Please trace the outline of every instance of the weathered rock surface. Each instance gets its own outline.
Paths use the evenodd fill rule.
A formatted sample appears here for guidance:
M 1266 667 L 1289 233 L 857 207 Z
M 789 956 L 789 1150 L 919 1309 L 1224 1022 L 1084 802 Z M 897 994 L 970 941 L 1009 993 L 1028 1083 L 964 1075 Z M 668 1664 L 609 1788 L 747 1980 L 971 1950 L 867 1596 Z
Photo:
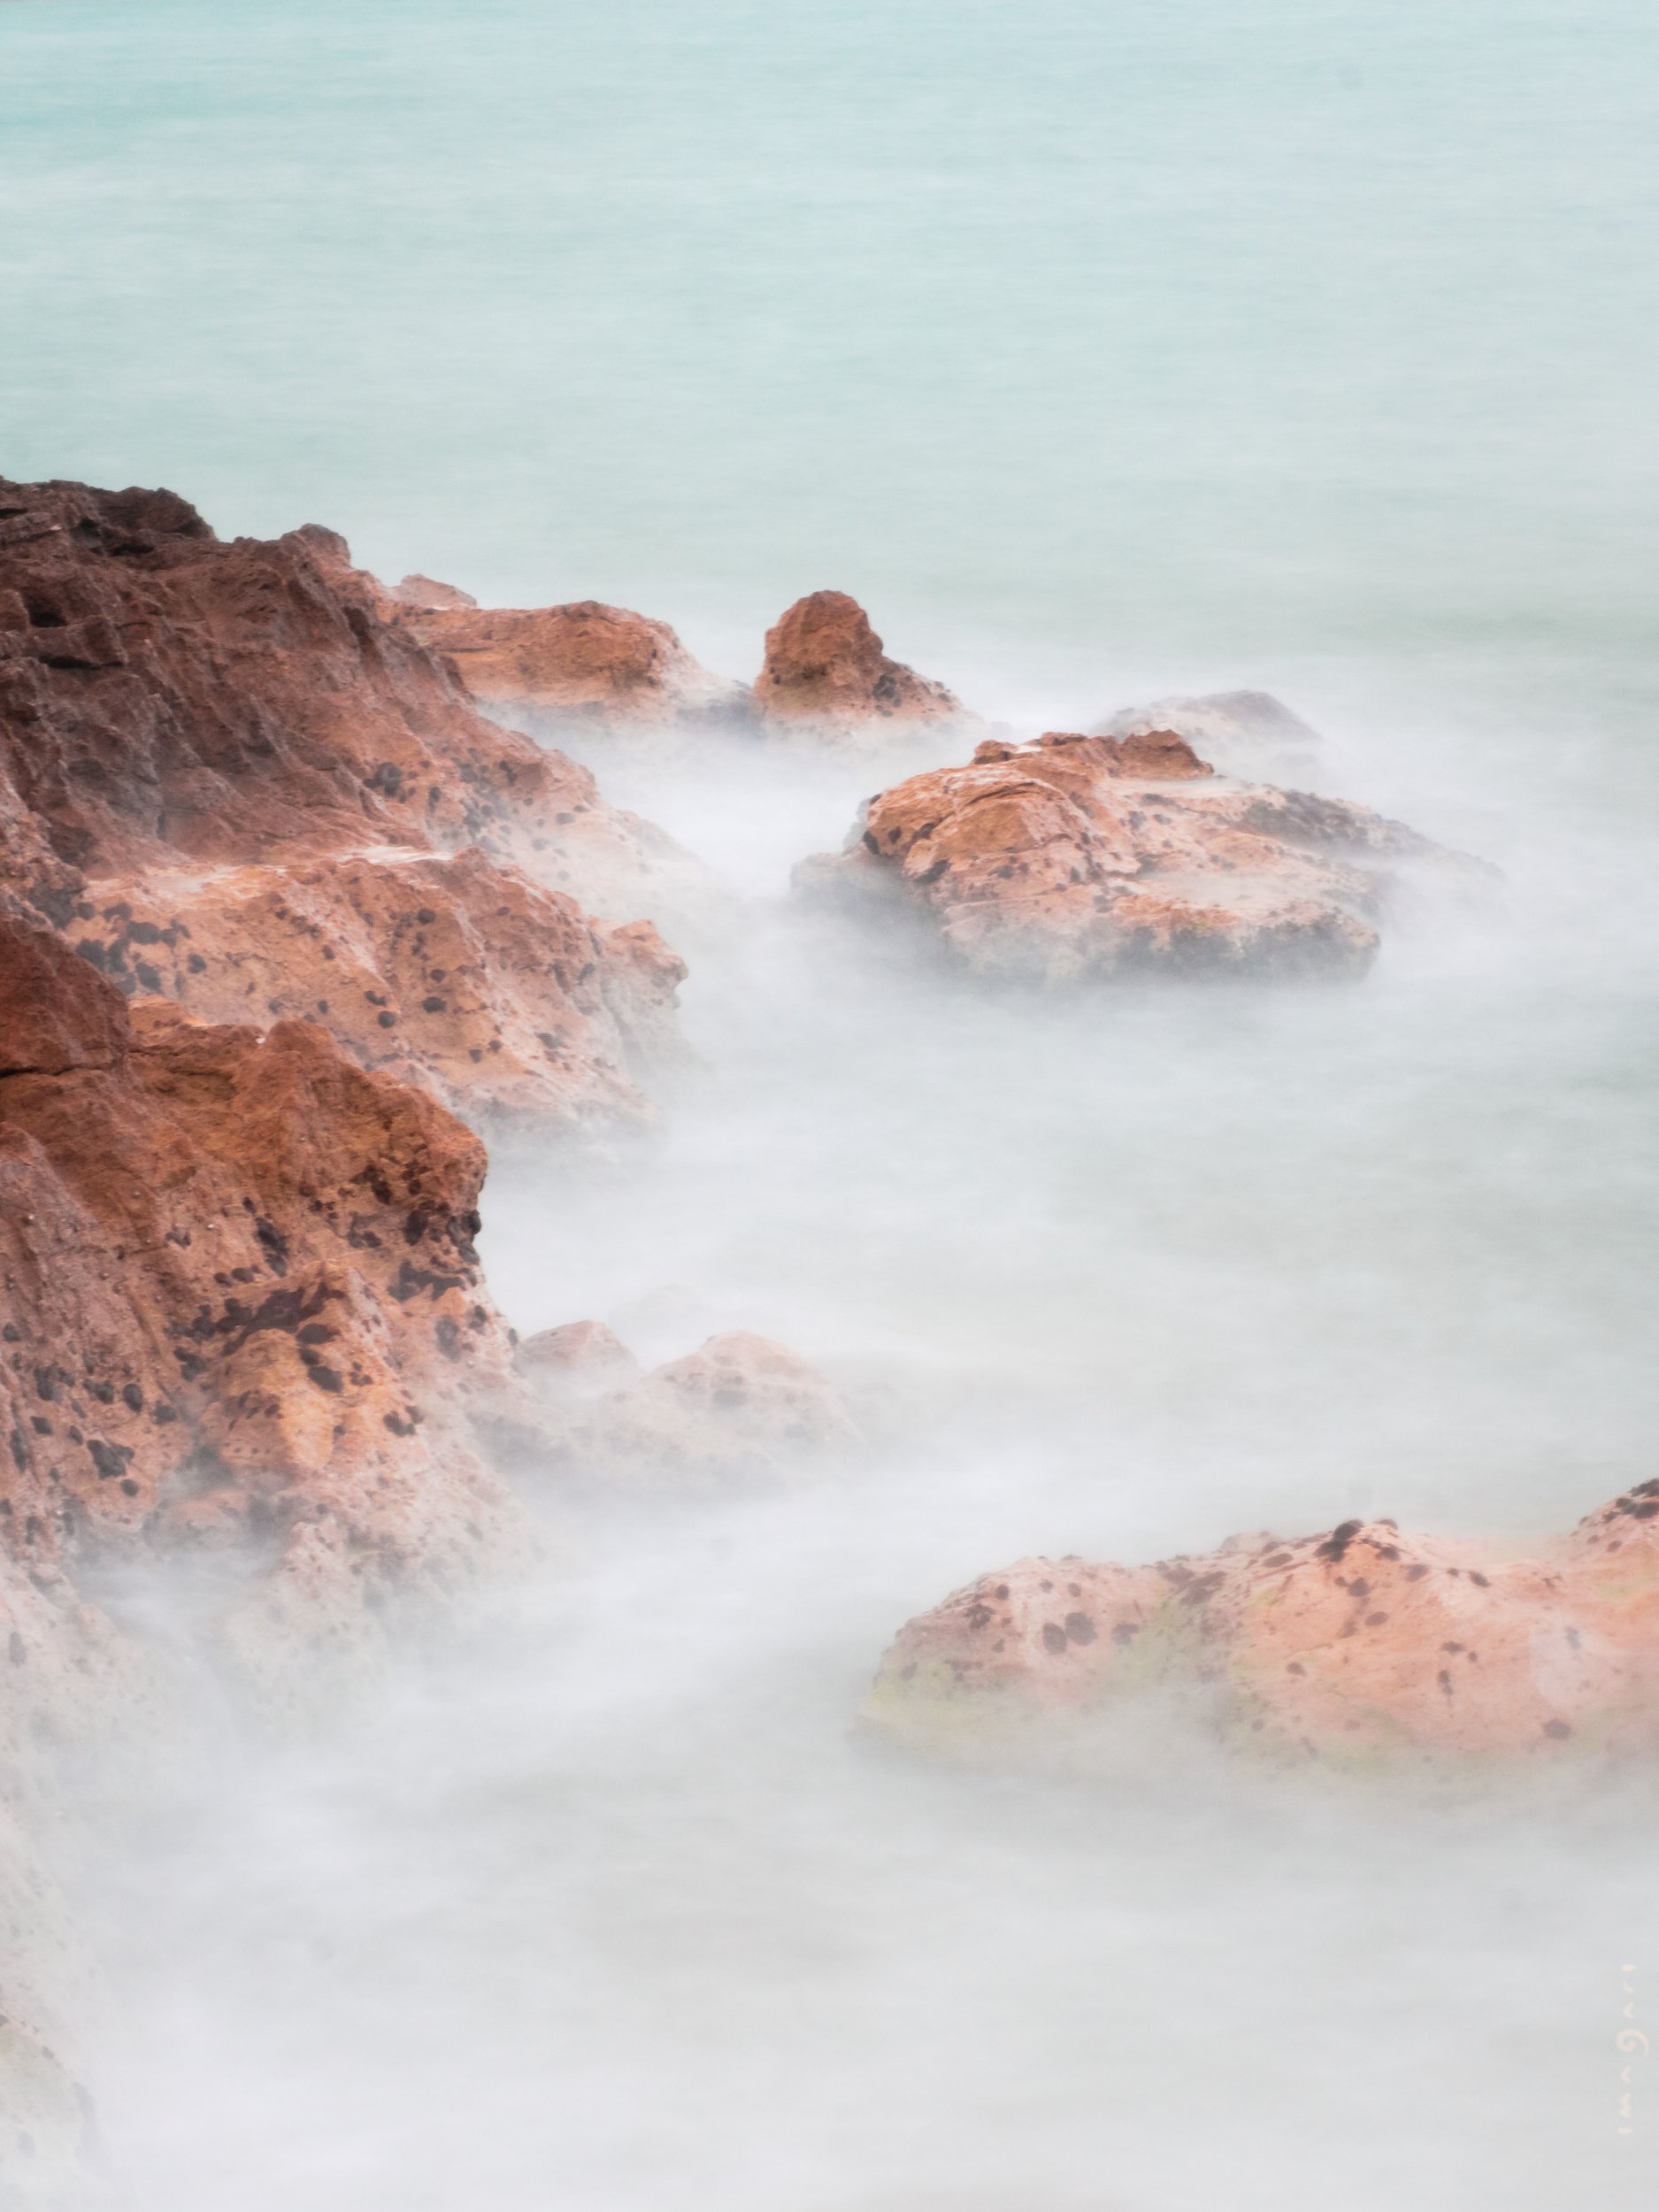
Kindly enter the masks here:
M 540 1111 L 580 1123 L 613 1091 L 626 1116 L 638 1111 L 631 1085 L 610 1073 L 662 1041 L 674 964 L 643 935 L 590 926 L 570 900 L 619 918 L 651 909 L 683 878 L 685 859 L 661 833 L 603 803 L 588 771 L 482 717 L 441 659 L 420 644 L 331 533 L 311 526 L 275 541 L 224 542 L 174 494 L 0 482 L 0 887 L 81 941 L 110 953 L 109 972 L 127 987 L 173 991 L 216 1015 L 241 986 L 258 1015 L 300 1003 L 373 1065 L 392 1050 L 404 1071 L 485 1117 Z M 402 917 L 457 899 L 442 926 L 476 969 L 511 975 L 511 986 L 472 987 L 474 1018 L 442 1025 L 411 971 Z M 319 987 L 314 964 L 335 927 L 346 933 L 364 1003 L 395 1018 L 365 1041 L 357 995 Z M 529 934 L 546 930 L 551 954 L 533 979 L 523 956 Z M 254 958 L 244 935 L 261 904 L 276 925 Z M 517 1044 L 548 1034 L 562 1050 Z M 165 897 L 144 887 L 165 872 Z
M 1659 1735 L 1659 1480 L 1622 1495 L 1538 1559 L 1501 1559 L 1477 1547 L 1403 1534 L 1392 1521 L 1348 1522 L 1322 1536 L 1235 1539 L 1215 1554 L 1135 1568 L 1033 1558 L 986 1577 L 905 1626 L 884 1661 L 870 1705 L 871 1718 L 902 1739 L 945 1748 L 1016 1748 L 1046 1728 L 1085 1725 L 1152 1700 L 1184 1701 L 1189 1718 L 1235 1747 L 1281 1761 L 1353 1764 L 1652 1753 Z
M 1322 743 L 1318 733 L 1271 694 L 1242 690 L 1198 695 L 1165 697 L 1144 707 L 1122 709 L 1099 726 L 1094 734 L 1122 739 L 1161 730 L 1175 733 L 1221 772 L 1253 781 L 1304 784 L 1317 771 Z
M 1421 861 L 1474 872 L 1479 865 L 1443 853 L 1415 833 L 1358 806 L 1218 778 L 1175 733 L 1151 731 L 1118 740 L 1053 732 L 1027 745 L 986 741 L 969 765 L 918 774 L 872 799 L 842 854 L 805 863 L 796 880 L 818 895 L 885 890 L 900 895 L 933 923 L 947 949 L 973 970 L 1064 982 L 1141 972 L 1340 975 L 1362 972 L 1378 948 L 1377 921 L 1401 864 Z
M 723 1483 L 794 1479 L 856 1448 L 857 1431 L 836 1391 L 817 1370 L 788 1348 L 749 1332 L 731 1332 L 710 1337 L 699 1349 L 600 1398 L 573 1426 L 573 1446 L 579 1463 L 605 1477 L 684 1487 Z
M 766 634 L 764 664 L 754 687 L 754 701 L 766 727 L 773 733 L 875 745 L 918 724 L 970 725 L 978 721 L 945 687 L 887 657 L 863 609 L 848 594 L 819 590 L 794 603 Z
M 150 1546 L 250 1540 L 269 1563 L 226 1629 L 251 1676 L 292 1661 L 284 1641 L 378 1641 L 373 1614 L 395 1590 L 440 1597 L 510 1557 L 524 1536 L 518 1509 L 480 1458 L 471 1423 L 474 1408 L 519 1402 L 506 1333 L 487 1297 L 472 1244 L 485 1162 L 479 1141 L 422 1091 L 357 1067 L 319 1025 L 284 1020 L 268 1030 L 201 1025 L 164 1000 L 127 1002 L 50 932 L 0 914 L 0 965 L 13 1000 L 49 1002 L 58 1028 L 35 1024 L 46 1050 L 0 1079 L 0 1424 L 10 1466 L 0 1504 L 0 1543 L 42 1590 L 87 1561 L 129 1556 Z
M 419 639 L 451 657 L 467 689 L 481 703 L 554 729 L 603 733 L 642 726 L 744 726 L 753 718 L 746 687 L 703 669 L 665 622 L 593 601 L 533 609 L 480 609 L 435 601 L 404 619 Z
M 78 905 L 65 934 L 76 949 L 126 992 L 163 993 L 206 1021 L 257 1024 L 291 1018 L 324 1023 L 359 1064 L 413 1079 L 493 1137 L 547 1129 L 573 1134 L 649 1123 L 653 1111 L 637 1079 L 675 1058 L 674 993 L 686 970 L 648 922 L 608 929 L 574 902 L 472 847 L 449 854 L 372 846 L 356 856 L 289 864 L 163 871 L 102 880 Z

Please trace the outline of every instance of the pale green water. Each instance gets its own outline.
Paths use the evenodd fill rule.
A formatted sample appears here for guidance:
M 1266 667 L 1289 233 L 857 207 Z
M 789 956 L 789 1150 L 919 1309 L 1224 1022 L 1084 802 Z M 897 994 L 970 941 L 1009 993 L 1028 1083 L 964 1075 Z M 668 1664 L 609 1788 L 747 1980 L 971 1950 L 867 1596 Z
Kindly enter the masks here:
M 1657 451 L 1653 433 L 1659 35 L 1646 0 L 615 0 L 601 10 L 543 0 L 196 5 L 16 0 L 0 12 L 5 326 L 0 420 L 10 472 L 176 483 L 227 531 L 332 521 L 374 566 L 452 570 L 488 595 L 595 595 L 758 621 L 823 581 L 935 623 L 1081 645 L 1246 654 L 1485 645 L 1619 655 L 1653 622 Z
M 681 1286 L 682 1328 L 752 1325 L 890 1379 L 910 1425 L 849 1488 L 585 1526 L 581 1572 L 520 1594 L 480 1643 L 340 1747 L 219 1768 L 143 1832 L 82 1855 L 81 1899 L 119 1999 L 97 2073 L 115 2170 L 141 2212 L 1645 2212 L 1659 2187 L 1659 2088 L 1632 2141 L 1613 2135 L 1618 1966 L 1657 1985 L 1651 1788 L 1451 1811 L 1271 1787 L 1157 1756 L 1097 1789 L 934 1773 L 852 1744 L 846 1723 L 892 1628 L 978 1570 L 1036 1548 L 1130 1557 L 1363 1511 L 1532 1540 L 1654 1470 L 1655 958 L 1655 645 L 1659 24 L 1637 4 L 1132 4 L 123 5 L 0 5 L 0 469 L 174 484 L 227 533 L 329 521 L 382 573 L 418 566 L 502 600 L 600 595 L 669 616 L 738 673 L 785 603 L 823 583 L 857 591 L 895 645 L 998 714 L 1060 723 L 1187 682 L 1267 681 L 1331 733 L 1330 782 L 1502 862 L 1504 914 L 1402 930 L 1363 990 L 1010 1009 L 806 932 L 776 896 L 793 858 L 840 835 L 858 778 L 732 756 L 600 766 L 609 789 L 669 823 L 750 902 L 740 941 L 698 961 L 686 1023 L 707 1064 L 660 1152 L 609 1182 L 521 1167 L 486 1194 L 491 1278 L 526 1328 Z

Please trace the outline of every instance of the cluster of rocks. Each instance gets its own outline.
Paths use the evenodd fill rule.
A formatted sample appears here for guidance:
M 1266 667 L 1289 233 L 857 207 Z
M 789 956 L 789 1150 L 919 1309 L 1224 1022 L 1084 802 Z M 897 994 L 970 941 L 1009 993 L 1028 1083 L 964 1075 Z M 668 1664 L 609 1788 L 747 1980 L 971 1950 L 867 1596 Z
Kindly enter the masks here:
M 1285 1541 L 1268 1534 L 1231 1540 L 1215 1553 L 1137 1568 L 1033 1557 L 986 1576 L 907 1624 L 886 1655 L 866 1710 L 872 1724 L 903 1741 L 970 1757 L 1079 1741 L 1146 1710 L 1164 1728 L 1175 1713 L 1239 1751 L 1279 1763 L 1376 1767 L 1525 1763 L 1659 1749 L 1659 1481 L 1647 1481 L 1598 1509 L 1540 1558 L 1498 1558 L 1489 1549 L 1407 1534 L 1392 1521 L 1346 1521 L 1329 1532 Z
M 946 687 L 887 657 L 864 610 L 845 593 L 819 590 L 794 603 L 766 634 L 764 666 L 752 687 L 719 677 L 700 665 L 665 622 L 591 601 L 534 609 L 484 610 L 455 588 L 412 575 L 383 595 L 383 602 L 419 640 L 450 657 L 457 673 L 475 697 L 495 711 L 569 733 L 716 729 L 873 750 L 895 733 L 921 727 L 968 728 L 978 723 Z
M 988 734 L 966 764 L 913 774 L 869 801 L 841 855 L 815 856 L 795 872 L 803 892 L 841 902 L 895 894 L 923 918 L 949 955 L 975 972 L 1061 984 L 1146 972 L 1333 976 L 1363 972 L 1379 948 L 1379 924 L 1409 869 L 1474 888 L 1486 871 L 1366 809 L 1283 785 L 1313 779 L 1320 741 L 1308 724 L 1265 693 L 1241 691 L 1164 699 L 1113 714 L 1093 733 L 1050 732 L 1027 744 Z M 793 605 L 767 634 L 763 670 L 748 689 L 710 674 L 664 623 L 594 602 L 532 610 L 481 610 L 452 588 L 411 576 L 382 597 L 420 639 L 449 656 L 459 679 L 493 710 L 570 732 L 717 728 L 876 754 L 899 735 L 972 738 L 986 727 L 948 688 L 887 657 L 862 608 L 844 593 L 818 591 Z
M 190 1633 L 250 1708 L 278 1720 L 375 1666 L 393 1631 L 534 1554 L 535 1523 L 511 1471 L 564 1480 L 765 1479 L 853 1440 L 833 1391 L 783 1348 L 728 1338 L 591 1406 L 552 1403 L 488 1294 L 475 1248 L 487 1133 L 586 1137 L 650 1123 L 649 1081 L 676 1058 L 679 961 L 655 926 L 695 871 L 661 832 L 605 803 L 585 768 L 492 719 L 325 529 L 227 543 L 172 493 L 0 481 L 0 1894 L 14 1934 L 0 1978 L 0 2111 L 45 2184 L 85 2134 L 71 2059 L 64 1944 L 27 1839 L 58 1763 L 165 1740 L 188 1701 L 173 1647 L 102 1594 L 165 1566 L 194 1575 Z
M 123 1735 L 168 1699 L 163 1656 L 90 1594 L 107 1571 L 165 1557 L 213 1568 L 204 1642 L 255 1704 L 280 1712 L 323 1654 L 373 1665 L 395 1621 L 511 1569 L 536 1543 L 518 1476 L 688 1488 L 788 1479 L 858 1449 L 856 1424 L 827 1381 L 783 1345 L 731 1333 L 647 1373 L 603 1324 L 576 1321 L 520 1343 L 491 1302 L 475 1249 L 487 1135 L 588 1137 L 650 1124 L 652 1081 L 676 1059 L 679 959 L 656 926 L 696 889 L 695 866 L 660 831 L 605 802 L 588 771 L 506 721 L 579 732 L 715 729 L 872 752 L 906 731 L 979 741 L 969 761 L 910 776 L 869 801 L 841 853 L 803 864 L 802 887 L 841 902 L 898 901 L 971 972 L 1053 984 L 1145 972 L 1354 975 L 1371 959 L 1390 891 L 1408 869 L 1473 881 L 1476 865 L 1363 809 L 1261 780 L 1313 754 L 1314 733 L 1263 694 L 1170 700 L 1026 743 L 989 733 L 949 690 L 892 659 L 853 599 L 819 591 L 787 611 L 751 687 L 703 670 L 665 624 L 599 603 L 492 611 L 424 576 L 387 589 L 322 528 L 225 543 L 173 493 L 0 481 L 0 1630 L 10 1671 L 0 1713 L 0 1895 L 22 1929 L 47 1914 L 23 1832 L 41 1756 Z M 872 1711 L 907 1739 L 973 1742 L 1158 1694 L 1195 1698 L 1226 1735 L 1295 1755 L 1507 1751 L 1651 1737 L 1659 1487 L 1622 1497 L 1545 1562 L 1487 1563 L 1375 1524 L 1136 1570 L 1034 1560 L 987 1578 L 904 1631 L 881 1673 Z M 41 2140 L 72 2142 L 82 2122 L 43 1979 L 18 1964 L 0 1982 L 0 2088 Z
M 487 719 L 443 664 L 381 614 L 373 580 L 352 570 L 342 541 L 313 526 L 273 541 L 222 541 L 173 494 L 0 484 L 0 889 L 60 930 L 125 993 L 165 993 L 209 1020 L 316 1019 L 363 1065 L 409 1075 L 485 1125 L 549 1120 L 568 1125 L 649 1115 L 637 1077 L 667 1045 L 680 964 L 641 914 L 660 910 L 686 860 L 658 831 L 604 803 L 585 769 Z

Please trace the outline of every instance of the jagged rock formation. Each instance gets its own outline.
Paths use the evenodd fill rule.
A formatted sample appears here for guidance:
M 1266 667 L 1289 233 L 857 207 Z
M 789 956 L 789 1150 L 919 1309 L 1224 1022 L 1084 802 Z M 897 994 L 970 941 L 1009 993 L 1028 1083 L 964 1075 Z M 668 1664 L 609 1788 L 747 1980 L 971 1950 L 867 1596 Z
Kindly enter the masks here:
M 477 1140 L 422 1091 L 357 1068 L 317 1025 L 281 1021 L 269 1030 L 201 1025 L 163 1000 L 127 1001 L 50 932 L 0 914 L 0 1026 L 9 1042 L 0 1102 L 0 1425 L 11 1466 L 0 1504 L 0 1544 L 42 1588 L 86 1562 L 165 1545 L 248 1541 L 268 1563 L 225 1631 L 251 1677 L 276 1670 L 319 1636 L 375 1642 L 374 1608 L 393 1592 L 453 1591 L 524 1540 L 517 1508 L 480 1458 L 471 1416 L 489 1407 L 524 1417 L 506 1333 L 484 1290 L 472 1240 L 486 1160 Z
M 945 687 L 887 657 L 863 609 L 845 593 L 820 590 L 794 603 L 766 634 L 764 664 L 754 687 L 755 705 L 769 732 L 873 746 L 919 725 L 971 725 L 978 721 Z
M 408 579 L 396 595 L 411 603 L 404 622 L 422 641 L 449 657 L 471 695 L 492 708 L 552 729 L 604 733 L 634 728 L 745 726 L 753 717 L 745 687 L 712 674 L 696 661 L 666 623 L 592 601 L 534 609 L 487 609 L 433 598 L 416 611 L 409 587 L 426 586 L 426 580 Z
M 877 1724 L 909 1741 L 941 1748 L 1010 1750 L 1122 1717 L 1139 1704 L 1184 1706 L 1190 1721 L 1239 1749 L 1281 1761 L 1346 1764 L 1651 1753 L 1659 1743 L 1659 1481 L 1647 1481 L 1587 1517 L 1569 1538 L 1536 1559 L 1499 1559 L 1479 1548 L 1403 1534 L 1392 1521 L 1347 1521 L 1327 1533 L 1284 1541 L 1269 1535 L 1233 1540 L 1214 1554 L 1135 1568 L 1033 1558 L 984 1578 L 907 1624 L 884 1660 L 868 1710 Z
M 1267 693 L 1242 690 L 1199 695 L 1164 697 L 1144 707 L 1122 709 L 1099 726 L 1093 734 L 1121 739 L 1161 730 L 1175 733 L 1221 772 L 1253 781 L 1304 784 L 1316 773 L 1322 745 L 1318 732 Z
M 664 1041 L 678 967 L 645 930 L 597 927 L 574 901 L 626 918 L 670 890 L 682 858 L 661 833 L 603 803 L 586 770 L 479 715 L 451 673 L 396 620 L 332 534 L 311 526 L 273 541 L 224 542 L 174 494 L 0 483 L 0 886 L 82 944 L 125 988 L 171 991 L 214 1017 L 301 1010 L 324 1022 L 371 1066 L 388 1058 L 478 1116 L 587 1123 L 613 1104 L 628 1118 L 642 1107 L 623 1069 Z M 355 972 L 352 987 L 334 992 L 319 965 L 332 956 Z M 444 987 L 456 967 L 469 971 L 465 989 Z M 423 962 L 411 933 L 433 929 Z
M 208 1022 L 313 1020 L 324 1023 L 359 1064 L 414 1079 L 493 1138 L 534 1130 L 582 1133 L 650 1121 L 653 1112 L 634 1076 L 659 1071 L 676 1056 L 673 994 L 686 970 L 648 921 L 607 929 L 565 895 L 546 890 L 473 847 L 440 855 L 382 847 L 346 856 L 285 865 L 160 871 L 101 881 L 77 906 L 65 933 L 74 948 L 125 990 L 164 994 Z
M 1337 975 L 1362 972 L 1378 948 L 1375 922 L 1400 864 L 1417 860 L 1473 874 L 1479 866 L 1442 853 L 1417 833 L 1355 805 L 1222 780 L 1173 732 L 1148 732 L 1118 740 L 1053 732 L 1027 745 L 986 741 L 968 765 L 913 776 L 871 801 L 842 854 L 805 863 L 796 880 L 816 895 L 883 890 L 898 894 L 933 925 L 948 950 L 973 970 L 1063 982 L 1146 971 Z

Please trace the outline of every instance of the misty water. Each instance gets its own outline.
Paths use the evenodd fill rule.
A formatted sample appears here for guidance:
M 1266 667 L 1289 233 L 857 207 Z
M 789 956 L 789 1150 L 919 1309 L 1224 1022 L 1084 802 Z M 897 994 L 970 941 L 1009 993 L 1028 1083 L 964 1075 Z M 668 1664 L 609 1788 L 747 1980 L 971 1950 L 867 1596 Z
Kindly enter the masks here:
M 1076 726 L 1160 693 L 1261 683 L 1325 732 L 1319 780 L 1503 869 L 1489 908 L 1414 907 L 1359 987 L 1030 996 L 974 991 L 888 931 L 826 921 L 789 899 L 791 864 L 841 841 L 871 770 L 710 740 L 682 753 L 590 748 L 605 793 L 660 822 L 710 867 L 726 898 L 688 941 L 687 1042 L 659 1141 L 601 1156 L 503 1160 L 486 1190 L 484 1252 L 495 1295 L 519 1329 L 606 1317 L 650 1360 L 740 1326 L 795 1344 L 849 1392 L 868 1440 L 857 1464 L 759 1495 L 535 1497 L 548 1555 L 305 1739 L 275 1745 L 221 1717 L 211 1758 L 91 1803 L 61 1868 L 106 1984 L 92 2062 L 111 2174 L 137 2211 L 1010 2212 L 1646 2206 L 1659 2182 L 1659 2087 L 1632 2138 L 1615 2133 L 1621 1969 L 1659 1994 L 1651 1777 L 1437 1796 L 1240 1771 L 1154 1726 L 1091 1772 L 934 1769 L 860 1732 L 859 1701 L 899 1624 L 982 1571 L 1037 1550 L 1135 1561 L 1366 1513 L 1525 1547 L 1653 1471 L 1659 803 L 1654 671 L 1654 23 L 1633 4 L 1348 4 L 748 5 L 98 5 L 5 8 L 4 471 L 174 485 L 228 535 L 326 520 L 383 575 L 416 567 L 506 603 L 600 596 L 668 618 L 710 665 L 749 676 L 766 621 L 818 585 L 857 593 L 895 651 L 1020 731 Z

